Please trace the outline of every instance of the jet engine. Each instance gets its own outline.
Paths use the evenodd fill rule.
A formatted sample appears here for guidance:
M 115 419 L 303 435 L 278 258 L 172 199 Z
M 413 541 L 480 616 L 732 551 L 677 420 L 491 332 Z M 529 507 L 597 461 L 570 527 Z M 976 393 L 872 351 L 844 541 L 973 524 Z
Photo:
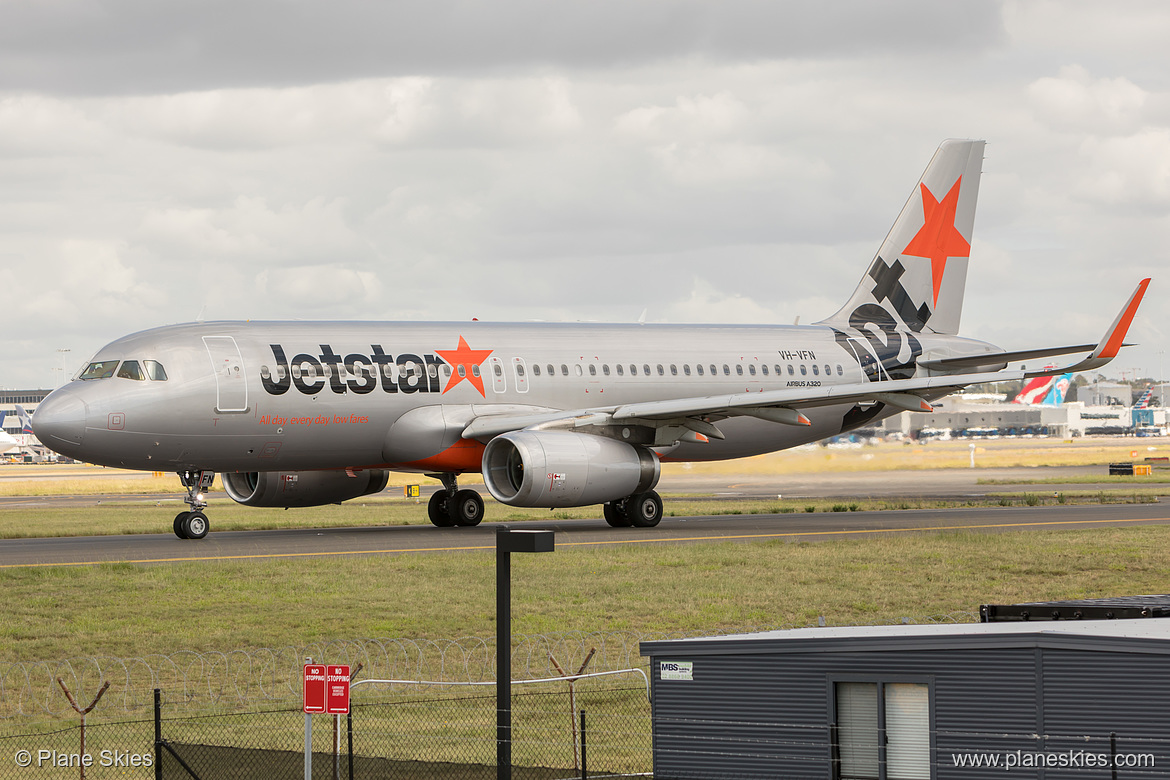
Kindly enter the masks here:
M 616 440 L 595 435 L 564 431 L 519 431 L 500 435 L 487 443 L 482 460 L 482 471 L 486 486 L 495 499 L 507 505 L 530 507 L 569 507 L 603 503 L 651 490 L 660 478 L 660 462 L 649 450 Z
M 241 504 L 254 507 L 306 507 L 336 503 L 382 491 L 388 483 L 389 471 L 381 469 L 357 471 L 353 477 L 344 471 L 260 472 L 222 473 L 222 482 L 229 497 Z

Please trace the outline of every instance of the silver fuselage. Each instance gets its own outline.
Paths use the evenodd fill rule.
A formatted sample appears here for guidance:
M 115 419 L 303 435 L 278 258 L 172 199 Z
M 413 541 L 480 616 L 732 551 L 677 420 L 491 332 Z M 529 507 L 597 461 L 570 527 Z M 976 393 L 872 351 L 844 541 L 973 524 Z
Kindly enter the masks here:
M 418 418 L 457 421 L 482 413 L 610 408 L 627 403 L 865 382 L 862 367 L 827 327 L 797 326 L 300 322 L 216 322 L 159 327 L 118 339 L 97 352 L 92 361 L 157 361 L 166 369 L 166 381 L 114 377 L 73 381 L 48 396 L 39 410 L 41 440 L 56 451 L 91 463 L 147 470 L 278 471 L 384 467 L 409 471 L 477 471 L 482 444 L 452 439 L 450 426 L 396 425 L 407 412 L 434 406 L 435 415 Z M 794 427 L 744 416 L 719 422 L 726 439 L 699 443 L 683 442 L 659 454 L 670 460 L 717 460 L 755 455 L 822 439 L 898 411 L 887 409 L 861 416 L 854 405 L 830 405 L 806 411 L 812 425 Z M 978 351 L 987 345 L 965 339 L 917 334 L 923 351 L 934 355 Z

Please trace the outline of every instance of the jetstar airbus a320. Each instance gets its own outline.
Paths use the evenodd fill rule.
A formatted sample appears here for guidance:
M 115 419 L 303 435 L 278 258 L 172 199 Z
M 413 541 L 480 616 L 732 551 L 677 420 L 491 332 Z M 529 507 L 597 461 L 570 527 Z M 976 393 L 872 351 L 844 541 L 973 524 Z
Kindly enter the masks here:
M 483 501 L 475 491 L 457 488 L 459 474 L 481 471 L 490 495 L 506 505 L 549 508 L 601 504 L 610 525 L 656 526 L 663 513 L 656 487 L 662 460 L 699 461 L 739 458 L 813 442 L 906 410 L 931 411 L 931 402 L 968 385 L 1099 368 L 1117 354 L 1149 280 L 1142 281 L 1100 343 L 1011 352 L 958 335 L 984 142 L 951 140 L 942 143 L 848 302 L 835 314 L 813 326 L 298 322 L 214 322 L 158 327 L 121 338 L 101 349 L 75 379 L 44 399 L 32 420 L 41 442 L 68 457 L 107 466 L 178 472 L 191 507 L 173 520 L 177 536 L 200 539 L 209 531 L 203 495 L 219 471 L 228 496 L 247 506 L 292 507 L 332 504 L 383 490 L 390 470 L 426 473 L 443 481 L 427 509 L 436 526 L 474 526 L 484 517 Z M 1005 371 L 1012 361 L 1082 353 L 1083 358 L 1037 372 Z

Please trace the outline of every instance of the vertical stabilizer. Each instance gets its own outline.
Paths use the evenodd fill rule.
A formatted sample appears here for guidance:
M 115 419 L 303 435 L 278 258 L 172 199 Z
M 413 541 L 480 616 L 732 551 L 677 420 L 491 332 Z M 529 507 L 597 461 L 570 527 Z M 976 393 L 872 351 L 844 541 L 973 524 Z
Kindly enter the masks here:
M 882 309 L 900 325 L 914 332 L 958 333 L 985 142 L 980 140 L 947 140 L 940 145 L 850 300 L 842 309 L 823 323 L 840 327 L 855 327 L 850 321 L 872 319 L 873 306 Z M 858 316 L 859 311 L 869 312 L 870 316 Z

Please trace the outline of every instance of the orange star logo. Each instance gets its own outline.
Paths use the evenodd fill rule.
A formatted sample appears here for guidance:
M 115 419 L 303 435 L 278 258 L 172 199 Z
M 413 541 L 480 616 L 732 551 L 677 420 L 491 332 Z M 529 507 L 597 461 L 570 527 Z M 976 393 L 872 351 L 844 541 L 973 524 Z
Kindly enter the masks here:
M 961 175 L 940 203 L 923 183 L 921 189 L 925 223 L 903 251 L 904 255 L 931 258 L 934 304 L 936 306 L 948 257 L 970 257 L 970 244 L 954 226 L 961 181 Z
M 486 397 L 483 380 L 478 369 L 481 364 L 491 355 L 494 350 L 472 350 L 461 335 L 456 350 L 438 350 L 434 352 L 453 368 L 452 374 L 442 392 L 444 394 L 465 379 L 471 383 L 478 391 L 481 396 Z

